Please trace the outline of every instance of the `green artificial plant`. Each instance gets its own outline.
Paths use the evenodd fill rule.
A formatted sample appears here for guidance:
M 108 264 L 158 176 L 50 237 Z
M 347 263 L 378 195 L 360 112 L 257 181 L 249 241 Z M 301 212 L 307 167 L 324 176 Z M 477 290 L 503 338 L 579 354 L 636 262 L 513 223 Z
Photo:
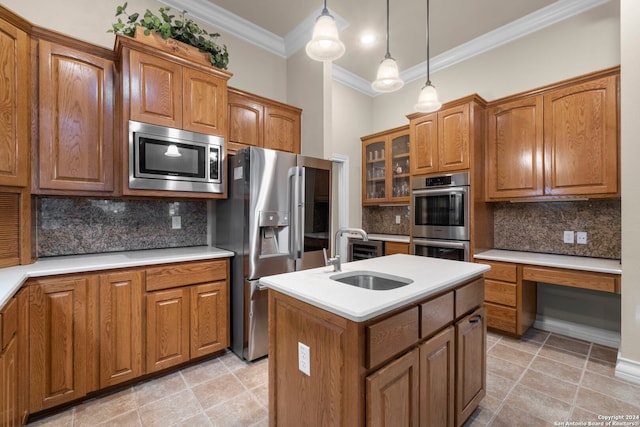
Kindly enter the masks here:
M 217 33 L 209 33 L 197 25 L 193 20 L 185 17 L 186 11 L 182 12 L 178 17 L 169 14 L 170 7 L 159 7 L 159 16 L 147 9 L 142 18 L 138 12 L 129 15 L 126 11 L 127 2 L 117 7 L 115 16 L 118 17 L 117 22 L 112 24 L 112 28 L 107 31 L 133 37 L 137 28 L 142 26 L 145 35 L 149 35 L 152 31 L 158 33 L 165 39 L 171 38 L 195 47 L 201 51 L 210 54 L 210 61 L 213 66 L 223 69 L 227 69 L 229 58 L 226 45 L 220 47 L 214 40 L 221 35 Z M 119 17 L 123 14 L 127 16 L 126 21 Z

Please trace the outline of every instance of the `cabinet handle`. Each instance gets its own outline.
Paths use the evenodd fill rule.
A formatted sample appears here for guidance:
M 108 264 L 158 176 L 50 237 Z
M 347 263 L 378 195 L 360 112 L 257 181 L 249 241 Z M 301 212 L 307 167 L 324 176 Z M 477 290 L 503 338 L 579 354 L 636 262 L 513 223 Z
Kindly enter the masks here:
M 482 316 L 481 315 L 477 315 L 469 319 L 469 323 L 478 323 L 482 318 Z

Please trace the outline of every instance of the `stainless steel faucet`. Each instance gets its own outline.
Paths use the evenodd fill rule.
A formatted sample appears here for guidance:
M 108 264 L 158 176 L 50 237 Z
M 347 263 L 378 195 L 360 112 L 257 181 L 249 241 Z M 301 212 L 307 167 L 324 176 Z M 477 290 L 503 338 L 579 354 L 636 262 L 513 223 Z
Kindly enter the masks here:
M 339 239 L 343 234 L 348 233 L 360 234 L 360 235 L 364 241 L 368 241 L 368 236 L 366 232 L 362 229 L 358 228 L 350 228 L 344 227 L 338 229 L 335 236 L 334 243 L 334 248 L 333 252 L 334 256 L 331 258 L 327 258 L 326 249 L 323 249 L 325 261 L 325 265 L 334 265 L 334 272 L 341 272 L 341 259 L 338 253 L 338 249 L 339 247 L 338 243 Z

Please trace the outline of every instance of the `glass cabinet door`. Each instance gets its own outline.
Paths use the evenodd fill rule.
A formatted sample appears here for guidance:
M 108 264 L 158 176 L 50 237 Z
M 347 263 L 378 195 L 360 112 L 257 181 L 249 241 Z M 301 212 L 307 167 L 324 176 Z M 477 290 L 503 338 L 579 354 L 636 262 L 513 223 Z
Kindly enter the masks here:
M 409 136 L 407 133 L 399 133 L 390 136 L 391 155 L 390 159 L 391 193 L 391 199 L 399 199 L 409 199 L 410 178 Z
M 387 171 L 386 164 L 386 142 L 384 139 L 371 142 L 365 145 L 363 152 L 365 169 L 364 174 L 364 190 L 363 199 L 368 200 L 377 200 L 387 198 L 386 185 L 386 175 Z

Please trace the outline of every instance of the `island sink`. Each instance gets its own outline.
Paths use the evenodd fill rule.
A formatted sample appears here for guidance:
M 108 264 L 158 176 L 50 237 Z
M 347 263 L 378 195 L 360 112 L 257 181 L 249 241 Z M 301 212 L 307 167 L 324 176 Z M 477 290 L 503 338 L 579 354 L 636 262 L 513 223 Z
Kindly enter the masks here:
M 413 283 L 412 279 L 397 276 L 378 272 L 368 271 L 352 271 L 330 276 L 330 279 L 346 284 L 372 290 L 389 290 L 398 288 Z

